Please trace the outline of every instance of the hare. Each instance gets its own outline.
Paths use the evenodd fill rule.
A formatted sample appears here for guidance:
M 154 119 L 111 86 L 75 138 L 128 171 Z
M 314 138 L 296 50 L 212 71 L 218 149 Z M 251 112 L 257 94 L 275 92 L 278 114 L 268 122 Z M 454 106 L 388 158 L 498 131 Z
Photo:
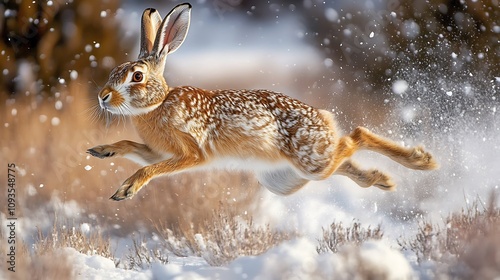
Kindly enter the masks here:
M 124 140 L 113 144 L 96 146 L 86 151 L 93 156 L 104 158 L 120 156 L 136 161 L 144 166 L 127 179 L 110 198 L 117 201 L 132 197 L 151 180 L 157 176 L 215 167 L 239 168 L 255 172 L 260 183 L 272 192 L 279 195 L 288 195 L 298 190 L 311 180 L 322 180 L 334 174 L 345 175 L 362 187 L 375 186 L 384 190 L 391 190 L 396 186 L 389 176 L 375 169 L 362 171 L 350 157 L 359 149 L 367 149 L 380 153 L 409 168 L 421 170 L 436 169 L 437 165 L 432 155 L 420 147 L 407 148 L 373 133 L 362 127 L 356 128 L 351 134 L 341 137 L 337 133 L 336 123 L 333 114 L 325 110 L 314 108 L 283 94 L 265 90 L 208 90 L 187 86 L 170 88 L 165 81 L 163 74 L 167 55 L 177 50 L 185 40 L 190 22 L 191 5 L 186 3 L 177 6 L 162 20 L 158 12 L 151 8 L 145 10 L 142 16 L 140 51 L 138 60 L 121 64 L 112 70 L 109 80 L 98 95 L 100 107 L 110 113 L 130 116 L 144 144 Z

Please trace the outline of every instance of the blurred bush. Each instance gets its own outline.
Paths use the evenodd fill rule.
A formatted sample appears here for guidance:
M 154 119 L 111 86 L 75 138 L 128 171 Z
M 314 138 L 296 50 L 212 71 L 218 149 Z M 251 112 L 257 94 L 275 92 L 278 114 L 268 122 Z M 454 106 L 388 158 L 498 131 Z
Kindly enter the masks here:
M 437 70 L 444 74 L 458 73 L 480 75 L 500 74 L 500 13 L 499 1 L 453 0 L 434 0 L 430 1 L 394 2 L 391 8 L 396 14 L 387 23 L 388 38 L 396 57 L 403 55 L 406 60 L 413 61 L 412 66 L 424 69 Z
M 467 76 L 471 73 L 490 77 L 500 75 L 500 9 L 498 0 L 486 1 L 464 0 L 424 0 L 410 1 L 396 0 L 374 1 L 320 1 L 314 0 L 298 1 L 274 1 L 270 4 L 257 5 L 251 1 L 242 0 L 240 10 L 256 20 L 268 19 L 277 21 L 285 15 L 293 16 L 301 21 L 304 27 L 301 36 L 308 42 L 323 52 L 325 57 L 342 67 L 342 73 L 335 74 L 367 90 L 385 88 L 391 84 L 391 80 L 398 77 L 401 72 L 413 68 L 443 75 L 459 75 Z
M 8 0 L 0 3 L 0 32 L 2 39 L 0 43 L 0 64 L 2 68 L 0 83 L 0 91 L 5 91 L 11 94 L 18 92 L 28 92 L 54 94 L 59 86 L 63 85 L 67 82 L 78 78 L 91 79 L 100 84 L 105 82 L 110 69 L 114 67 L 116 63 L 123 60 L 130 45 L 123 42 L 117 14 L 120 1 L 78 0 L 54 0 L 42 1 L 20 0 Z
M 435 73 L 439 71 L 440 75 L 453 74 L 459 72 L 467 75 L 471 72 L 485 75 L 498 74 L 500 69 L 500 25 L 498 21 L 500 14 L 498 2 L 492 1 L 453 0 L 409 1 L 387 0 L 385 6 L 379 9 L 365 10 L 361 7 L 350 7 L 338 14 L 338 20 L 328 24 L 328 16 L 320 17 L 320 35 L 315 37 L 323 47 L 324 52 L 345 67 L 354 71 L 362 69 L 368 81 L 375 85 L 383 83 L 403 71 L 414 68 Z M 324 42 L 325 38 L 330 40 L 329 44 Z

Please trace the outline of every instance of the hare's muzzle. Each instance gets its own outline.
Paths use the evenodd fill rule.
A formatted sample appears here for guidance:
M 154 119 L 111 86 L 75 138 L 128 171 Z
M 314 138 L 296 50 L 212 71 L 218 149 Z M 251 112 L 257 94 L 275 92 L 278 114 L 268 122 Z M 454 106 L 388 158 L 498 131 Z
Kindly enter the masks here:
M 112 91 L 108 88 L 104 88 L 98 95 L 99 104 L 103 109 L 108 110 L 109 108 L 110 101 L 112 100 Z
M 101 108 L 111 112 L 113 112 L 113 108 L 118 107 L 120 106 L 123 101 L 123 99 L 118 92 L 108 87 L 104 87 L 98 95 L 99 104 Z

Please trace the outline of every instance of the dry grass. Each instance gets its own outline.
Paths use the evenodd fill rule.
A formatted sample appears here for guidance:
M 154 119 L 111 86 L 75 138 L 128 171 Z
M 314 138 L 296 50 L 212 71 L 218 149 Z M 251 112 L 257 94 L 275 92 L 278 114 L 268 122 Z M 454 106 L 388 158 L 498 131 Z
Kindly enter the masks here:
M 354 221 L 350 226 L 344 226 L 341 222 L 339 223 L 333 222 L 328 229 L 323 229 L 322 238 L 318 242 L 317 253 L 323 253 L 330 252 L 337 253 L 340 247 L 348 244 L 358 246 L 369 240 L 380 240 L 383 236 L 383 232 L 380 225 L 379 225 L 372 230 L 370 226 L 366 229 L 362 227 L 360 222 Z
M 421 222 L 418 232 L 414 238 L 397 240 L 404 250 L 410 250 L 415 253 L 420 264 L 430 261 L 437 262 L 440 273 L 452 276 L 457 279 L 491 279 L 500 274 L 500 233 L 500 210 L 497 206 L 496 197 L 493 193 L 487 205 L 477 200 L 467 207 L 463 209 L 458 213 L 453 213 L 444 219 L 444 225 L 437 225 L 425 220 Z
M 16 254 L 15 273 L 7 270 L 8 266 L 7 262 L 3 261 L 0 264 L 0 278 L 2 278 L 2 274 L 7 279 L 18 280 L 31 279 L 35 280 L 56 279 L 70 279 L 74 278 L 73 271 L 70 263 L 61 251 L 47 250 L 44 255 L 38 254 L 33 254 L 25 243 L 21 239 L 17 238 L 16 241 Z M 0 229 L 0 255 L 5 256 L 7 253 L 7 242 Z
M 70 247 L 81 253 L 88 255 L 99 255 L 113 260 L 114 256 L 111 248 L 110 239 L 103 236 L 100 230 L 91 228 L 87 224 L 83 224 L 79 226 L 75 226 L 61 225 L 56 222 L 53 227 L 52 231 L 45 235 L 40 229 L 33 246 L 34 250 L 34 255 L 42 256 L 62 248 Z M 88 226 L 87 228 L 82 227 L 82 225 Z
M 284 232 L 273 229 L 267 224 L 262 226 L 256 225 L 250 215 L 245 214 L 239 215 L 229 210 L 222 210 L 212 211 L 212 217 L 204 222 L 203 225 L 196 230 L 193 226 L 182 229 L 171 229 L 162 225 L 158 226 L 158 230 L 166 249 L 178 256 L 183 256 L 194 255 L 203 257 L 211 266 L 220 266 L 228 263 L 240 256 L 253 256 L 261 254 L 285 241 L 297 236 L 297 233 L 291 232 Z
M 152 263 L 168 264 L 168 255 L 163 248 L 156 246 L 152 248 L 148 248 L 148 239 L 144 236 L 140 237 L 142 238 L 132 240 L 133 243 L 127 255 L 116 263 L 117 267 L 121 266 L 127 269 L 141 270 L 150 267 Z
M 91 228 L 87 231 L 84 227 L 83 231 L 79 226 L 66 226 L 61 223 L 55 222 L 51 231 L 45 234 L 40 229 L 35 239 L 34 244 L 28 247 L 20 237 L 16 237 L 16 261 L 15 272 L 11 272 L 7 270 L 6 262 L 1 262 L 0 267 L 1 271 L 9 279 L 75 279 L 75 272 L 72 266 L 71 260 L 62 249 L 69 247 L 74 249 L 79 252 L 88 255 L 99 255 L 113 260 L 114 258 L 109 239 L 104 237 L 99 230 L 95 230 Z M 7 241 L 0 230 L 0 254 L 3 255 L 7 254 Z

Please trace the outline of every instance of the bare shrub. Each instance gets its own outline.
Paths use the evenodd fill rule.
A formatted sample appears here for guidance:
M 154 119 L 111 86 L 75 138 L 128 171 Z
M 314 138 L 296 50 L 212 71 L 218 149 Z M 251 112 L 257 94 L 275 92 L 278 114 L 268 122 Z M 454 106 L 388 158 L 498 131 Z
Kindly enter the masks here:
M 410 249 L 416 254 L 418 263 L 421 263 L 426 260 L 433 260 L 440 259 L 441 253 L 439 250 L 440 245 L 439 244 L 440 240 L 438 237 L 443 233 L 439 226 L 433 224 L 426 220 L 424 220 L 419 222 L 418 232 L 413 239 L 408 240 L 404 239 L 399 239 L 398 243 L 404 251 Z
M 150 267 L 152 263 L 168 264 L 168 255 L 160 248 L 156 247 L 152 248 L 148 248 L 148 240 L 143 236 L 139 239 L 133 239 L 133 244 L 132 248 L 130 248 L 128 253 L 125 257 L 126 261 L 124 264 L 124 268 L 128 269 L 139 270 L 144 269 Z M 121 264 L 121 260 L 117 263 L 117 267 Z
M 52 252 L 57 249 L 68 247 L 74 248 L 78 252 L 88 255 L 99 255 L 113 260 L 114 256 L 111 250 L 110 240 L 102 236 L 100 231 L 92 229 L 86 230 L 77 229 L 75 226 L 70 226 L 60 225 L 55 222 L 52 230 L 49 234 L 45 234 L 39 229 L 34 246 L 34 255 L 41 256 Z
M 437 269 L 442 273 L 452 276 L 457 279 L 467 279 L 471 277 L 479 279 L 491 279 L 500 274 L 500 241 L 498 237 L 500 233 L 500 210 L 496 205 L 496 197 L 493 193 L 487 205 L 477 199 L 469 206 L 456 213 L 451 214 L 443 220 L 444 225 L 437 225 L 425 220 L 421 222 L 419 229 L 415 237 L 408 240 L 399 238 L 398 242 L 403 250 L 410 250 L 415 253 L 419 264 L 428 261 L 435 261 L 438 265 Z
M 500 211 L 495 205 L 495 199 L 492 198 L 487 207 L 478 200 L 474 201 L 471 205 L 463 209 L 458 213 L 453 213 L 444 219 L 444 226 L 440 226 L 425 220 L 421 221 L 418 232 L 415 237 L 409 240 L 400 239 L 398 241 L 404 250 L 409 249 L 413 251 L 417 256 L 419 262 L 430 260 L 440 261 L 444 254 L 459 257 L 463 256 L 468 250 L 471 242 L 481 239 L 491 233 L 499 230 L 500 220 Z
M 194 226 L 182 229 L 171 229 L 160 225 L 158 229 L 164 245 L 168 250 L 179 256 L 195 255 L 203 257 L 211 266 L 220 266 L 226 264 L 240 256 L 250 256 L 262 254 L 271 248 L 283 242 L 297 236 L 297 234 L 292 232 L 282 232 L 271 228 L 269 224 L 261 226 L 255 224 L 253 218 L 249 215 L 238 215 L 226 210 L 217 210 L 212 213 L 211 218 L 206 220 L 196 231 Z
M 352 225 L 345 227 L 341 222 L 339 223 L 333 222 L 328 229 L 322 229 L 323 233 L 322 239 L 318 240 L 319 244 L 317 248 L 317 253 L 323 253 L 330 252 L 337 253 L 339 248 L 343 245 L 348 244 L 352 244 L 358 246 L 364 242 L 371 239 L 376 240 L 383 238 L 383 232 L 380 225 L 379 225 L 372 230 L 370 226 L 366 229 L 361 227 L 361 222 L 353 221 Z
M 0 262 L 0 278 L 5 279 L 20 280 L 29 279 L 37 280 L 48 279 L 73 279 L 73 270 L 70 263 L 61 251 L 47 251 L 42 255 L 33 254 L 22 239 L 17 239 L 15 255 L 16 258 L 14 271 L 9 271 L 7 268 L 11 265 L 6 261 Z M 0 229 L 0 255 L 5 256 L 7 255 L 7 240 Z

